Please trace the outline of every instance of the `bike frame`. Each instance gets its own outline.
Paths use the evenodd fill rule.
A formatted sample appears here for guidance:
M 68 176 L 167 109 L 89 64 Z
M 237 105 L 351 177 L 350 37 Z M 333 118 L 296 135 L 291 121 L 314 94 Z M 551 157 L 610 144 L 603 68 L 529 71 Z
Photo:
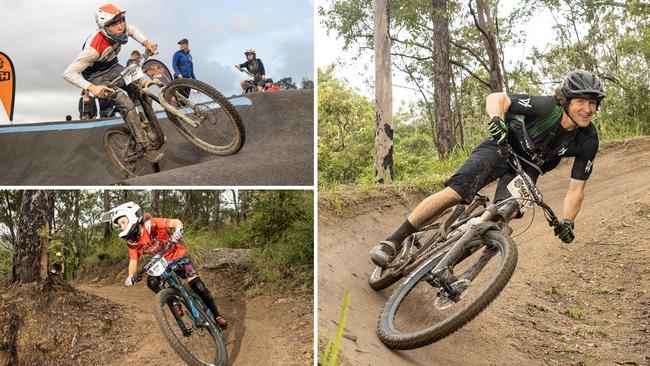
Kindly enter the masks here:
M 495 229 L 503 231 L 510 230 L 507 223 L 514 218 L 520 207 L 516 197 L 511 197 L 500 202 L 489 206 L 484 210 L 451 224 L 445 232 L 452 233 L 463 225 L 467 223 L 467 230 L 459 232 L 446 240 L 442 245 L 447 245 L 455 242 L 449 250 L 426 260 L 434 261 L 442 255 L 444 255 L 431 271 L 432 278 L 429 279 L 432 283 L 443 288 L 452 300 L 457 301 L 460 297 L 461 293 L 452 287 L 451 283 L 459 280 L 452 274 L 452 267 L 461 260 L 462 255 L 469 256 L 485 244 L 481 238 L 486 231 Z M 529 176 L 524 172 L 518 157 L 508 144 L 499 147 L 500 154 L 506 158 L 519 177 L 521 177 L 532 197 L 531 201 L 541 207 L 544 211 L 546 220 L 556 229 L 560 224 L 552 209 L 543 200 L 543 196 Z M 473 280 L 498 251 L 486 247 L 485 252 L 473 266 L 468 269 L 462 279 Z M 469 221 L 477 217 L 474 223 Z
M 160 290 L 164 289 L 166 283 L 169 287 L 176 288 L 179 292 L 189 308 L 194 325 L 203 326 L 202 318 L 204 315 L 206 319 L 217 331 L 219 328 L 214 321 L 214 314 L 195 296 L 193 291 L 187 288 L 187 285 L 180 280 L 175 272 L 179 267 L 178 260 L 171 260 L 168 264 L 164 273 L 159 276 L 160 282 Z M 157 261 L 171 248 L 176 244 L 174 242 L 168 241 L 162 251 L 152 257 L 134 277 L 134 283 L 139 281 L 142 277 L 151 267 Z M 189 336 L 191 332 L 176 313 L 172 310 L 172 314 L 182 331 L 184 335 Z

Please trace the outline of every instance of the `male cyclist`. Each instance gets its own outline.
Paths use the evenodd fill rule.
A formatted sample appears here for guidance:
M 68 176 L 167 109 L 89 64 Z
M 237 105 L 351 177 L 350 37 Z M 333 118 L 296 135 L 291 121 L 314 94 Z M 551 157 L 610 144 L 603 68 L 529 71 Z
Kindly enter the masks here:
M 460 203 L 468 204 L 481 188 L 500 177 L 494 199 L 496 203 L 510 196 L 506 186 L 515 176 L 515 172 L 498 153 L 498 145 L 507 141 L 522 159 L 525 172 L 535 181 L 541 173 L 555 169 L 563 157 L 575 157 L 568 190 L 565 196 L 561 230 L 556 230 L 556 234 L 565 244 L 574 241 L 574 221 L 580 208 L 584 195 L 585 184 L 591 173 L 599 142 L 597 132 L 591 121 L 605 95 L 602 84 L 598 77 L 585 70 L 575 70 L 565 75 L 561 87 L 557 89 L 554 96 L 534 96 L 519 94 L 492 93 L 486 97 L 486 111 L 491 120 L 488 125 L 492 137 L 481 142 L 455 174 L 444 183 L 446 188 L 428 197 L 414 209 L 403 224 L 391 235 L 371 250 L 370 257 L 376 265 L 385 268 L 399 251 L 403 240 L 446 209 Z
M 245 54 L 247 61 L 242 64 L 236 64 L 235 67 L 237 70 L 244 68 L 248 70 L 248 72 L 254 75 L 253 83 L 256 87 L 258 92 L 262 92 L 265 82 L 266 77 L 265 73 L 265 69 L 262 60 L 256 57 L 256 51 L 253 49 L 246 49 Z M 246 91 L 247 87 L 248 80 L 243 80 L 240 82 L 242 90 Z
M 112 4 L 107 4 L 102 6 L 96 11 L 95 18 L 98 30 L 91 34 L 82 47 L 82 51 L 63 73 L 63 77 L 72 84 L 89 91 L 96 97 L 105 98 L 114 103 L 116 108 L 134 134 L 136 141 L 144 152 L 144 158 L 153 163 L 159 162 L 163 158 L 163 154 L 153 148 L 141 127 L 137 111 L 133 102 L 128 96 L 127 91 L 132 88 L 125 86 L 123 80 L 119 86 L 122 90 L 114 91 L 105 85 L 121 73 L 125 68 L 118 63 L 117 57 L 123 45 L 127 43 L 129 36 L 140 43 L 148 50 L 155 54 L 158 45 L 148 40 L 134 25 L 126 25 L 125 18 L 125 11 Z
M 221 328 L 226 329 L 228 322 L 220 314 L 211 294 L 199 276 L 185 248 L 178 242 L 184 234 L 183 223 L 177 219 L 154 218 L 148 213 L 143 213 L 139 205 L 129 201 L 101 215 L 101 221 L 110 222 L 122 228 L 119 237 L 127 241 L 129 255 L 128 276 L 125 280 L 125 286 L 129 287 L 133 284 L 132 279 L 137 271 L 137 264 L 139 257 L 143 254 L 154 255 L 160 252 L 169 240 L 175 242 L 174 246 L 165 253 L 164 258 L 168 261 L 177 260 L 181 268 L 176 272 L 180 277 L 187 280 L 190 286 L 212 313 L 217 323 Z M 158 277 L 148 276 L 147 285 L 154 293 L 160 291 L 160 281 Z M 182 309 L 179 303 L 172 303 L 172 308 L 181 315 Z

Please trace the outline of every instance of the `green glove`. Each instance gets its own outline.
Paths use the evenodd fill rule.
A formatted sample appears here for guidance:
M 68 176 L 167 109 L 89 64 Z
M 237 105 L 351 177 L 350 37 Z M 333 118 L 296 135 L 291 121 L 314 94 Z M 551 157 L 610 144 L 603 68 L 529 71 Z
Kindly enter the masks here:
M 566 218 L 559 226 L 555 228 L 555 234 L 565 243 L 569 244 L 574 240 L 575 236 L 573 231 L 574 227 L 574 222 Z
M 488 129 L 491 135 L 496 142 L 500 144 L 507 139 L 507 127 L 503 119 L 498 116 L 494 116 L 488 124 Z

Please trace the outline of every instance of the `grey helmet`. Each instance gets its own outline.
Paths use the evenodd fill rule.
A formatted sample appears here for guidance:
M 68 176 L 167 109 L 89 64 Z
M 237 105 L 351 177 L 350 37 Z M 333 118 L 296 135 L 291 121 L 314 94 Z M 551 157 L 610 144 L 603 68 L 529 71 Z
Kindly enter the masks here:
M 599 104 L 605 96 L 603 85 L 600 79 L 592 73 L 588 71 L 580 69 L 578 69 L 565 74 L 561 88 L 561 90 L 568 99 L 580 98 L 594 100 Z

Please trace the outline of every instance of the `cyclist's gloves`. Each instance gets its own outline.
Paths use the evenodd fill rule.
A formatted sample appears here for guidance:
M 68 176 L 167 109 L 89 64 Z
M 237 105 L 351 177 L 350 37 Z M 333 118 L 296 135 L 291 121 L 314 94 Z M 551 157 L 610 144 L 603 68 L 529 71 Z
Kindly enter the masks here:
M 555 234 L 565 243 L 569 244 L 574 240 L 575 236 L 573 231 L 574 227 L 574 222 L 566 218 L 560 225 L 555 228 Z
M 498 116 L 494 116 L 488 124 L 488 129 L 490 133 L 493 138 L 497 143 L 499 145 L 504 142 L 507 138 L 507 127 L 503 119 Z
M 172 241 L 177 242 L 183 237 L 184 233 L 184 229 L 182 228 L 178 229 L 172 234 L 172 238 L 171 236 Z

